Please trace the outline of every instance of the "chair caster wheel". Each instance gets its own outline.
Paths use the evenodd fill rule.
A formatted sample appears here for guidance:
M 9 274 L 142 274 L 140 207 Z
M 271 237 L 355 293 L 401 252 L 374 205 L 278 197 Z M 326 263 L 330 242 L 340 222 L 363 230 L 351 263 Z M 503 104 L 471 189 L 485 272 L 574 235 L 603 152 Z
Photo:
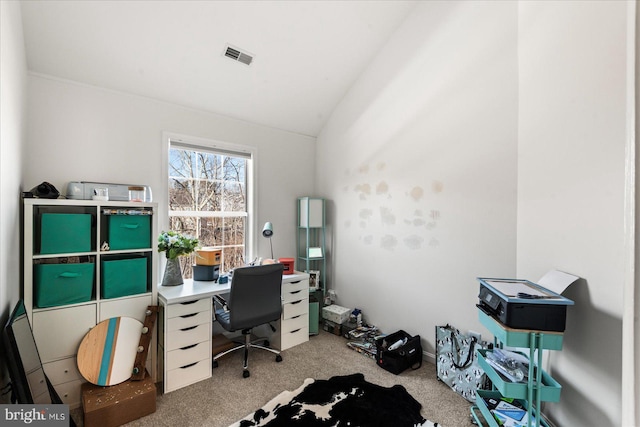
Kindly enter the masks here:
M 276 355 L 276 359 L 275 357 L 276 362 L 281 362 L 283 360 L 281 355 L 277 354 L 279 355 Z
M 248 378 L 250 376 L 250 372 L 248 370 L 244 370 L 246 371 L 243 371 L 243 378 Z
M 218 363 L 217 361 L 213 361 L 213 368 L 218 368 Z

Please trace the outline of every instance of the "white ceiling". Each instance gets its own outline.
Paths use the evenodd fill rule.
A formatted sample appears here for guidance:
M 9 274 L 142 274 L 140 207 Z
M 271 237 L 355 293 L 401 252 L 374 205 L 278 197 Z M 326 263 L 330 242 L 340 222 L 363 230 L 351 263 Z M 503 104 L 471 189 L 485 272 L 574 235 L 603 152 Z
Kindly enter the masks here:
M 357 78 L 415 5 L 413 1 L 112 1 L 21 1 L 28 70 L 34 72 L 144 96 L 306 135 L 317 136 L 333 110 Z M 227 43 L 256 55 L 250 67 L 224 57 L 223 52 Z

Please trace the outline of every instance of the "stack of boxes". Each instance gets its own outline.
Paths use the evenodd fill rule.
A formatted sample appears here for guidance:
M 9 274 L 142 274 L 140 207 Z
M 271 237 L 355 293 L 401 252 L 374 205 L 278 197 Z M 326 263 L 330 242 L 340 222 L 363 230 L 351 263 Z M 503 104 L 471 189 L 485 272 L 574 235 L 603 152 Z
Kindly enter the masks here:
M 215 281 L 218 279 L 219 275 L 221 260 L 221 250 L 206 247 L 196 250 L 195 263 L 193 266 L 193 279 L 197 281 Z
M 322 308 L 322 316 L 324 320 L 323 330 L 331 332 L 337 335 L 343 335 L 343 326 L 349 319 L 351 313 L 351 309 L 343 307 L 334 304 Z

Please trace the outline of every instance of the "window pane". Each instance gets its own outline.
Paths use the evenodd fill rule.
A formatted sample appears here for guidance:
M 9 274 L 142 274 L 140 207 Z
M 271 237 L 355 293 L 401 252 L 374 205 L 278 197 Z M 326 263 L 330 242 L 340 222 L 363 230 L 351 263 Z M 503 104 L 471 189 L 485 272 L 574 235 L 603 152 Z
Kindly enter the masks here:
M 245 182 L 246 178 L 246 161 L 245 159 L 229 157 L 224 157 L 224 181 L 230 181 Z
M 228 217 L 223 219 L 223 241 L 226 246 L 231 245 L 244 245 L 245 229 L 245 218 L 239 217 Z
M 198 230 L 199 226 L 198 222 L 198 218 L 190 217 L 183 217 L 173 216 L 169 218 L 170 222 L 170 229 L 179 233 L 193 237 L 198 237 Z
M 227 212 L 244 212 L 246 209 L 246 194 L 244 185 L 240 183 L 236 182 L 225 182 L 224 187 L 223 210 Z
M 200 161 L 200 167 L 198 177 L 205 180 L 219 180 L 223 179 L 222 174 L 222 156 L 210 153 L 198 153 Z
M 178 178 L 195 177 L 196 157 L 194 152 L 181 149 L 171 148 L 169 156 L 169 178 L 175 177 Z
M 198 188 L 197 192 L 198 196 L 198 205 L 196 210 L 213 212 L 222 210 L 222 183 L 219 181 L 209 181 L 203 180 L 198 182 Z
M 223 260 L 222 271 L 228 271 L 233 268 L 244 265 L 246 263 L 244 259 L 244 246 L 242 247 L 231 247 L 223 249 L 223 253 L 222 256 Z
M 188 179 L 170 179 L 169 186 L 169 210 L 195 210 L 195 187 L 194 189 L 195 181 Z
M 211 153 L 208 148 L 201 151 L 195 149 L 171 147 L 169 159 L 169 209 L 170 229 L 185 234 L 199 238 L 200 246 L 210 246 L 222 250 L 222 270 L 225 271 L 244 264 L 245 242 L 247 218 L 249 214 L 247 210 L 246 179 L 248 162 L 246 158 L 234 157 L 228 153 Z M 191 277 L 191 266 L 195 257 L 184 257 L 181 262 L 185 279 Z M 189 211 L 198 212 L 197 216 L 190 217 L 174 216 L 179 211 Z
M 193 278 L 193 270 L 192 266 L 195 262 L 195 256 L 196 255 L 192 254 L 188 256 L 183 256 L 179 257 L 179 260 L 181 267 L 183 279 L 189 279 Z
M 223 246 L 222 233 L 222 222 L 223 218 L 215 217 L 209 217 L 207 218 L 202 218 L 201 221 L 200 237 L 202 246 Z

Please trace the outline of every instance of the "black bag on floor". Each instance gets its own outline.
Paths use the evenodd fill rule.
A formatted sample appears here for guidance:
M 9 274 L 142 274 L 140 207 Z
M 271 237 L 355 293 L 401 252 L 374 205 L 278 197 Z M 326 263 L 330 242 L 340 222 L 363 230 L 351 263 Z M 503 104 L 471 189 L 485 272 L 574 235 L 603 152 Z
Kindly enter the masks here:
M 394 374 L 398 374 L 409 368 L 414 369 L 418 369 L 422 363 L 422 348 L 419 335 L 412 336 L 401 330 L 392 334 L 382 337 L 376 339 L 376 361 L 377 365 Z

